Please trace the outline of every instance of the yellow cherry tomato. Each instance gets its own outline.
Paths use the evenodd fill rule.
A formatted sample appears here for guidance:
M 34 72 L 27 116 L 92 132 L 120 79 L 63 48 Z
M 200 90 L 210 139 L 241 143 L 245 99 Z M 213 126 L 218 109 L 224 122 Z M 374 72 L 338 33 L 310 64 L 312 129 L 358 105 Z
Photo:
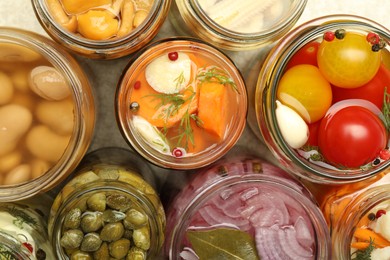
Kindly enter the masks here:
M 381 51 L 373 51 L 372 46 L 367 40 L 365 35 L 360 34 L 353 32 L 346 32 L 343 39 L 339 39 L 335 38 L 329 41 L 323 40 L 320 45 L 317 55 L 318 66 L 321 72 L 330 83 L 338 87 L 345 88 L 354 88 L 362 86 L 371 80 L 377 72 L 379 68 L 381 60 Z
M 332 92 L 330 84 L 322 75 L 318 68 L 315 66 L 307 64 L 300 65 L 297 65 L 287 70 L 280 80 L 277 91 L 277 97 L 283 104 L 288 106 L 298 112 L 307 123 L 312 123 L 321 119 L 331 105 L 332 101 Z

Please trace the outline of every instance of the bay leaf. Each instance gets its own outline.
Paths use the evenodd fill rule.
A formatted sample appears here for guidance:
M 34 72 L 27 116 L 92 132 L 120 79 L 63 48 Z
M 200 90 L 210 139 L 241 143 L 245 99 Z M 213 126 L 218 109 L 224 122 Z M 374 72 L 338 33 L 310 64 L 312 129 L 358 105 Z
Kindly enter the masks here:
M 257 252 L 254 240 L 249 234 L 240 230 L 228 228 L 214 228 L 216 229 L 204 230 L 191 230 L 187 231 L 187 237 L 191 243 L 194 250 L 201 260 L 226 259 L 239 260 L 237 259 L 250 260 L 259 260 L 260 258 Z

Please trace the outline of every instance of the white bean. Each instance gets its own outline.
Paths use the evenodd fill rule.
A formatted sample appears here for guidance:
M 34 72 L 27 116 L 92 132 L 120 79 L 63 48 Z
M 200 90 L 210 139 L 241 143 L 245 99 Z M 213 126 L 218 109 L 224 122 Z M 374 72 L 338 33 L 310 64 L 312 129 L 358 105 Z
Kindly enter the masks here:
M 43 160 L 37 159 L 35 159 L 30 162 L 30 163 L 32 171 L 32 179 L 33 179 L 37 178 L 41 176 L 45 173 L 50 169 L 50 164 L 47 162 Z
M 3 184 L 6 185 L 18 184 L 24 182 L 25 182 L 31 179 L 31 167 L 27 164 L 23 164 L 16 167 L 7 174 L 6 175 L 3 181 Z
M 55 68 L 47 66 L 38 66 L 33 69 L 30 73 L 29 78 L 29 83 L 31 90 L 35 92 L 38 95 L 47 100 L 61 100 L 67 98 L 71 94 L 70 89 L 67 83 L 64 78 Z
M 21 164 L 22 158 L 22 157 L 21 153 L 17 151 L 14 151 L 12 152 L 0 157 L 0 173 L 5 173 L 16 167 L 17 165 Z
M 17 141 L 11 141 L 7 142 L 1 143 L 0 148 L 0 156 L 3 156 L 11 152 L 15 149 L 17 145 Z M 0 130 L 0 135 L 1 133 L 1 128 Z
M 0 61 L 7 62 L 30 62 L 38 60 L 42 57 L 40 54 L 26 47 L 17 44 L 5 43 L 0 43 Z
M 0 71 L 0 105 L 3 105 L 9 103 L 13 96 L 14 92 L 14 88 L 10 77 L 5 73 Z
M 16 89 L 20 91 L 25 92 L 29 90 L 29 86 L 28 79 L 30 70 L 26 68 L 17 68 L 16 70 L 12 72 L 10 76 L 15 88 Z
M 43 160 L 51 162 L 57 162 L 60 158 L 64 152 L 70 140 L 70 136 L 62 136 L 55 133 L 48 127 L 44 125 L 38 125 L 31 129 L 27 135 L 26 140 L 26 144 L 29 151 L 35 156 Z
M 62 135 L 69 135 L 73 132 L 74 120 L 74 115 L 73 110 L 74 112 L 73 102 L 69 100 L 62 101 L 48 101 L 42 102 L 37 106 L 36 113 L 37 118 L 44 124 L 50 127 L 53 131 Z
M 4 145 L 10 143 L 14 143 L 18 141 L 21 136 L 27 132 L 30 127 L 32 123 L 32 118 L 33 120 L 32 114 L 28 109 L 20 105 L 10 104 L 0 108 L 0 144 Z

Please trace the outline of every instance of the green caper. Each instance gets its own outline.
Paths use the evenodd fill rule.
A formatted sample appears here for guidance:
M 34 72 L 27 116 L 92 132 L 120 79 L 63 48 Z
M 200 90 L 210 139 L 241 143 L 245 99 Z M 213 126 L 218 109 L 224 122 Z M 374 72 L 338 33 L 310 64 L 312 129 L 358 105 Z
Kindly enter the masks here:
M 109 223 L 105 225 L 102 229 L 100 233 L 100 238 L 104 241 L 111 242 L 115 241 L 119 239 L 123 236 L 124 232 L 124 227 L 122 223 L 118 222 L 114 223 Z
M 108 180 L 117 180 L 119 177 L 119 170 L 116 168 L 112 168 L 106 167 L 108 168 L 99 169 L 97 173 L 97 174 L 101 179 Z
M 68 229 L 75 229 L 79 227 L 80 226 L 81 218 L 81 213 L 82 215 L 81 209 L 77 208 L 72 208 L 66 215 L 64 221 L 64 227 Z
M 107 206 L 111 207 L 110 208 L 124 212 L 130 208 L 132 204 L 132 203 L 131 199 L 127 196 L 120 194 L 114 194 L 107 196 Z
M 126 217 L 124 221 L 123 221 L 125 228 L 130 229 L 136 229 L 141 227 L 147 224 L 148 222 L 148 216 L 145 214 L 133 208 L 131 209 L 129 209 L 126 213 Z
M 109 249 L 110 255 L 117 259 L 121 259 L 125 257 L 126 257 L 130 248 L 130 240 L 122 238 L 109 244 Z
M 76 251 L 71 254 L 71 258 L 69 259 L 74 260 L 91 260 L 93 259 L 91 255 L 89 253 L 78 250 Z
M 79 247 L 83 239 L 84 234 L 83 233 L 81 230 L 77 229 L 71 229 L 64 232 L 60 240 L 60 245 L 66 249 L 74 249 Z
M 126 214 L 120 211 L 112 210 L 105 210 L 103 213 L 102 217 L 104 222 L 109 222 L 109 223 L 121 221 L 126 218 Z
M 89 233 L 85 235 L 81 243 L 81 247 L 79 248 L 83 251 L 88 252 L 93 252 L 99 249 L 102 243 L 102 241 L 97 233 Z
M 150 235 L 149 228 L 146 226 L 136 229 L 133 232 L 133 240 L 135 245 L 140 248 L 144 250 L 148 250 L 150 247 Z
M 109 260 L 110 258 L 108 246 L 106 242 L 103 242 L 98 250 L 93 253 L 93 255 L 94 259 L 103 260 Z
M 101 193 L 96 193 L 90 196 L 87 201 L 88 208 L 92 211 L 104 211 L 106 208 L 106 196 L 104 192 L 99 192 Z
M 103 221 L 102 214 L 101 212 L 84 212 L 82 216 L 80 225 L 82 230 L 86 233 L 98 231 L 103 225 Z
M 140 248 L 139 248 L 135 246 L 131 247 L 126 257 L 126 260 L 145 260 L 146 258 L 146 252 Z

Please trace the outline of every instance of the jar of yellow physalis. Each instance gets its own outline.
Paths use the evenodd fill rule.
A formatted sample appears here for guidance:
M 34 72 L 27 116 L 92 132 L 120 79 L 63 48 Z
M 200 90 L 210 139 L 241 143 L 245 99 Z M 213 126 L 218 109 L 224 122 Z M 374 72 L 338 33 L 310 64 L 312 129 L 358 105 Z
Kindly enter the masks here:
M 132 0 L 100 0 L 88 1 L 66 0 L 32 0 L 36 15 L 43 27 L 54 40 L 60 43 L 69 50 L 88 57 L 100 59 L 109 59 L 121 57 L 129 54 L 137 50 L 148 43 L 158 32 L 166 17 L 170 6 L 170 0 L 148 0 L 144 1 Z

